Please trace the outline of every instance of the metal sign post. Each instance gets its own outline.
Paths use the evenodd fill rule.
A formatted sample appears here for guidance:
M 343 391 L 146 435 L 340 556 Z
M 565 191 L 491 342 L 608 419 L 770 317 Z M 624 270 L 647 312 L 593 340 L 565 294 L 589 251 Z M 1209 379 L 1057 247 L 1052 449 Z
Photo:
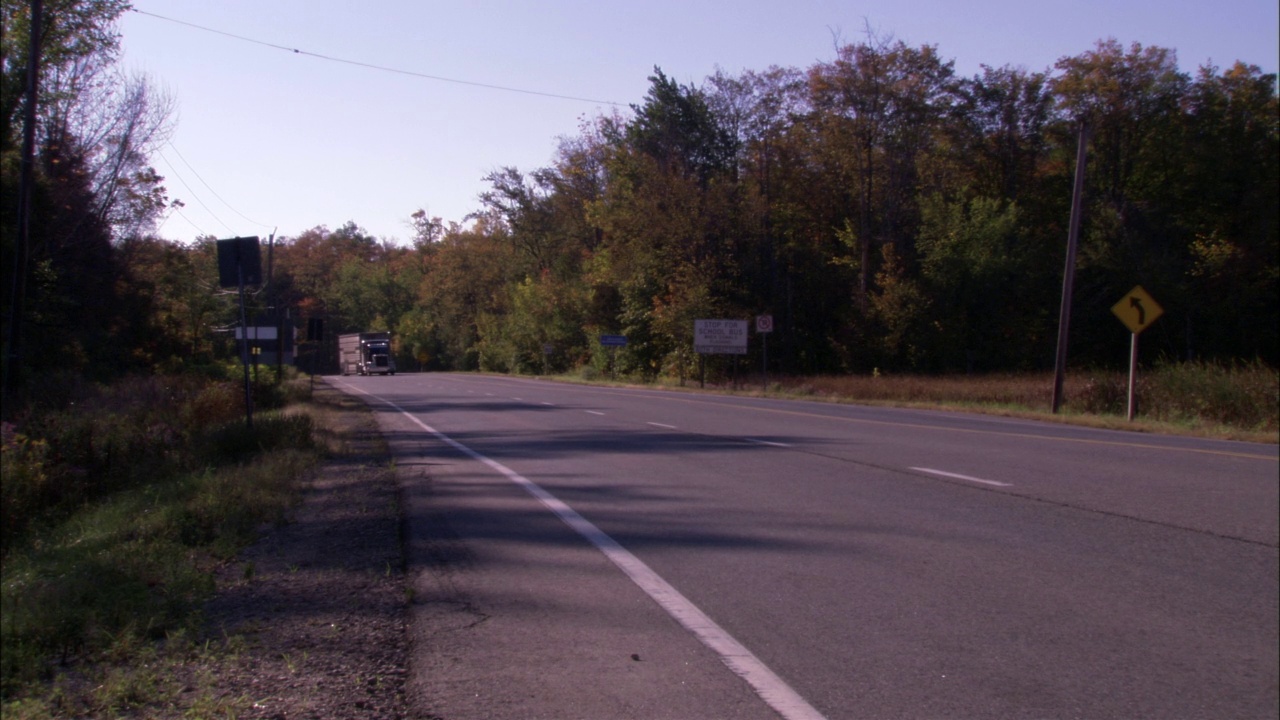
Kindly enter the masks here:
M 235 238 L 217 241 L 219 278 L 220 287 L 238 287 L 242 330 L 241 353 L 244 374 L 246 421 L 248 428 L 252 430 L 252 392 L 250 382 L 250 363 L 248 345 L 249 341 L 245 302 L 245 284 L 261 284 L 262 279 L 260 254 L 257 236 Z
M 599 337 L 599 341 L 601 345 L 610 348 L 610 374 L 611 380 L 616 380 L 616 353 L 618 347 L 625 347 L 627 344 L 627 338 L 622 335 L 610 335 L 606 334 Z
M 1127 420 L 1132 421 L 1136 414 L 1136 379 L 1138 352 L 1138 338 L 1140 333 L 1163 314 L 1163 308 L 1140 286 L 1136 286 L 1110 309 L 1131 332 L 1131 341 L 1127 398 Z
M 767 355 L 767 340 L 768 336 L 773 330 L 773 319 L 771 315 L 761 315 L 756 317 L 756 332 L 761 336 L 763 353 L 762 366 L 763 379 L 762 392 L 767 394 L 768 386 Z

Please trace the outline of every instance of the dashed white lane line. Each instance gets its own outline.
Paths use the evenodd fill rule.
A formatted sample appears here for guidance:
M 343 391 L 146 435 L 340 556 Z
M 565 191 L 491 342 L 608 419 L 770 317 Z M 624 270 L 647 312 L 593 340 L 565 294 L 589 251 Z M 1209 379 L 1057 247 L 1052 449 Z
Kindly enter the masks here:
M 647 422 L 648 425 L 665 429 L 676 429 L 676 426 L 662 423 L 652 422 Z
M 786 720 L 826 720 L 821 714 L 756 656 L 652 569 L 593 524 L 543 488 L 507 467 L 477 452 L 428 425 L 394 403 L 355 387 L 347 386 L 356 391 L 368 395 L 398 411 L 416 425 L 467 456 L 491 468 L 528 492 L 564 522 L 590 542 L 678 622 L 720 657 L 721 661 L 750 685 L 760 697 Z
M 556 404 L 549 402 L 543 401 L 539 404 L 546 406 L 554 407 L 555 405 Z
M 597 411 L 587 410 L 586 413 L 595 415 L 599 416 L 603 416 L 606 414 L 605 413 Z
M 999 487 L 1011 487 L 1013 484 L 1002 482 L 983 479 L 965 475 L 927 468 L 915 467 L 910 467 L 911 470 L 943 477 Z
M 773 447 L 788 448 L 793 446 L 791 444 L 772 441 L 768 441 L 750 438 L 745 438 L 746 441 L 751 443 Z

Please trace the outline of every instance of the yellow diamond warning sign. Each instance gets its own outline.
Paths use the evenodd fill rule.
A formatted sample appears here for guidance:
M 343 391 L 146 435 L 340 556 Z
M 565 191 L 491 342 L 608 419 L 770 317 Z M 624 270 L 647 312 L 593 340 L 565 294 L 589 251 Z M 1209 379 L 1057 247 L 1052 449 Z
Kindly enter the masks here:
M 1163 308 L 1140 286 L 1136 286 L 1110 309 L 1132 333 L 1139 334 L 1163 314 Z

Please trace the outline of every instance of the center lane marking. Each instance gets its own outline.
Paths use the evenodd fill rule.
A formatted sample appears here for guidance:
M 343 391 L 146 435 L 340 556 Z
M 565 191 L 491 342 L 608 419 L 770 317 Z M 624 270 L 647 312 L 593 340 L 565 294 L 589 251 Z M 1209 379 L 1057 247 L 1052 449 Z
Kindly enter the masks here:
M 428 425 L 394 403 L 356 387 L 347 385 L 351 389 L 386 404 L 427 432 L 467 456 L 489 467 L 522 488 L 598 549 L 652 599 L 701 642 L 719 656 L 722 662 L 751 686 L 760 697 L 786 720 L 825 720 L 824 716 L 812 706 L 747 648 L 733 637 L 661 576 L 592 523 L 542 487 L 502 464 L 485 456 Z
M 911 467 L 910 470 L 948 478 L 955 479 L 999 487 L 1012 487 L 1011 483 L 988 480 L 939 470 L 917 467 Z

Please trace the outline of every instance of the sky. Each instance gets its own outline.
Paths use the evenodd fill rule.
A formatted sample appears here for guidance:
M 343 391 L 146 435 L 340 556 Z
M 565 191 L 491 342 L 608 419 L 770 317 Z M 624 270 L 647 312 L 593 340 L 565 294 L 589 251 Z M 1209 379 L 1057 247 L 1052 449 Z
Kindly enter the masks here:
M 1209 63 L 1226 68 L 1239 59 L 1274 74 L 1280 64 L 1280 5 L 1274 0 L 1022 0 L 647 0 L 544 0 L 536 2 L 385 0 L 133 0 L 135 11 L 120 19 L 123 69 L 144 74 L 176 103 L 174 132 L 153 161 L 171 195 L 185 204 L 158 227 L 159 236 L 186 243 L 201 235 L 291 237 L 320 225 L 334 230 L 351 221 L 382 241 L 412 242 L 410 216 L 418 209 L 453 223 L 480 209 L 485 175 L 510 165 L 526 173 L 552 164 L 560 138 L 578 136 L 583 122 L 643 103 L 655 66 L 681 84 L 698 86 L 719 69 L 731 75 L 778 66 L 803 69 L 834 59 L 836 44 L 861 41 L 868 29 L 915 46 L 934 45 L 960 76 L 974 76 L 984 65 L 1049 70 L 1059 58 L 1087 53 L 1101 39 L 1173 49 L 1188 74 Z

